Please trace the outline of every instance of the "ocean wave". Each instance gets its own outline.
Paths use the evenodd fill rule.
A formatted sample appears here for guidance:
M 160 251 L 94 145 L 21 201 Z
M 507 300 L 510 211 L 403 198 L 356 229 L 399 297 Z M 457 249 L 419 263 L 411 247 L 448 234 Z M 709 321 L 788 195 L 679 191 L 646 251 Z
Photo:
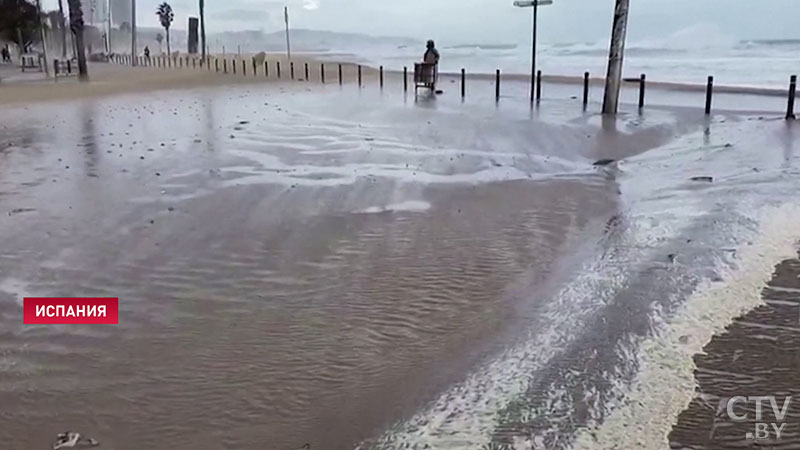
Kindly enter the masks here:
M 513 50 L 518 48 L 518 44 L 461 44 L 459 45 L 455 45 L 443 47 L 446 49 L 468 49 L 491 50 Z

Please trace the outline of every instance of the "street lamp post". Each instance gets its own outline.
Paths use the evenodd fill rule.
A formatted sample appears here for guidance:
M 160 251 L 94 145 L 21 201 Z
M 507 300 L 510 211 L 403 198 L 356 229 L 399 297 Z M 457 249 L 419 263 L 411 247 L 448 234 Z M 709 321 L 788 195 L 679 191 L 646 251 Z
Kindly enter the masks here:
M 533 11 L 532 26 L 532 45 L 531 68 L 531 82 L 530 99 L 533 103 L 535 94 L 536 66 L 537 31 L 538 21 L 538 10 L 539 6 L 553 5 L 553 0 L 531 0 L 523 1 L 519 0 L 512 3 L 517 7 L 532 7 Z

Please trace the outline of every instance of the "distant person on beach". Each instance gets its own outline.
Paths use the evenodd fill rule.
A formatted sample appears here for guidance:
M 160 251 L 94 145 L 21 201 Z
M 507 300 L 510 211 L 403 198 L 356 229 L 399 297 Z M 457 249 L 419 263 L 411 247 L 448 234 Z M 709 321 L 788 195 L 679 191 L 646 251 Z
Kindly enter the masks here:
M 423 56 L 423 64 L 434 65 L 433 72 L 433 82 L 431 87 L 432 91 L 438 94 L 441 92 L 436 90 L 436 85 L 438 81 L 438 64 L 440 57 L 439 51 L 435 48 L 435 44 L 433 40 L 428 40 L 426 46 L 426 50 Z
M 433 40 L 428 40 L 426 46 L 427 48 L 424 54 L 423 58 L 423 62 L 427 64 L 434 64 L 434 65 L 438 64 L 440 57 L 439 51 L 435 48 L 435 44 Z
M 149 60 L 150 58 L 150 51 L 148 46 L 147 45 L 144 49 L 144 53 L 145 59 Z
M 4 63 L 9 62 L 11 61 L 10 52 L 7 45 L 3 47 L 2 52 L 2 60 Z

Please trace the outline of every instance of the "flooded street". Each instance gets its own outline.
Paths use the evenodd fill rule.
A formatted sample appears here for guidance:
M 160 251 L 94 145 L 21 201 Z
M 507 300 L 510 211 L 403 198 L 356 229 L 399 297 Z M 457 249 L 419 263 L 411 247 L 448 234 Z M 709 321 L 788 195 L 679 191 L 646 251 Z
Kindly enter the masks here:
M 705 279 L 726 280 L 725 269 L 736 265 L 727 249 L 757 238 L 761 223 L 752 205 L 766 205 L 798 174 L 795 153 L 776 124 L 767 125 L 771 143 L 785 143 L 770 157 L 749 154 L 725 161 L 719 153 L 730 140 L 750 137 L 747 120 L 737 117 L 704 134 L 695 116 L 679 119 L 667 112 L 625 116 L 614 126 L 575 109 L 554 107 L 532 120 L 527 105 L 462 104 L 451 99 L 415 101 L 398 95 L 243 86 L 174 91 L 10 108 L 0 111 L 0 402 L 0 438 L 8 450 L 48 448 L 57 432 L 75 429 L 100 440 L 102 449 L 296 449 L 309 442 L 311 449 L 383 448 L 478 448 L 487 442 L 512 448 L 567 448 L 583 428 L 601 425 L 642 372 L 638 345 L 656 334 L 657 324 L 677 315 Z M 24 296 L 119 296 L 119 326 L 23 326 L 20 305 Z M 709 168 L 722 184 L 702 186 L 687 180 Z M 595 168 L 596 159 L 631 157 L 631 163 Z M 741 194 L 747 186 L 759 186 L 750 197 Z
M 2 311 L 0 404 L 17 405 L 4 413 L 0 436 L 15 449 L 43 447 L 63 428 L 85 430 L 112 448 L 259 448 L 296 448 L 308 441 L 317 448 L 348 448 L 424 403 L 498 343 L 522 314 L 536 314 L 532 287 L 554 271 L 558 254 L 594 221 L 613 212 L 615 186 L 592 169 L 585 154 L 556 155 L 557 147 L 535 154 L 511 149 L 530 132 L 519 126 L 503 125 L 513 134 L 468 136 L 444 129 L 457 113 L 414 112 L 411 105 L 390 112 L 408 125 L 392 127 L 382 118 L 336 119 L 285 94 L 197 91 L 180 100 L 120 98 L 32 108 L 4 123 L 2 198 Z M 119 296 L 119 326 L 22 326 L 18 303 L 24 295 Z M 585 174 L 546 180 L 529 179 L 581 166 Z M 500 116 L 482 127 L 502 125 Z M 573 139 L 587 138 L 575 130 Z

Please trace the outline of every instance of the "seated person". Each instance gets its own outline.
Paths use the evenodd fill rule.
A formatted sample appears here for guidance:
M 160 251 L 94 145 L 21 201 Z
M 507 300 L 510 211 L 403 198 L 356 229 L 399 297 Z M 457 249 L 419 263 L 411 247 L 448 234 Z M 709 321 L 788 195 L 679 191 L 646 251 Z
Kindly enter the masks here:
M 423 63 L 432 65 L 437 66 L 440 58 L 440 54 L 436 48 L 433 40 L 427 40 L 426 50 L 423 56 Z M 434 87 L 438 77 L 438 71 L 436 67 L 433 68 Z
M 439 61 L 440 57 L 438 50 L 435 47 L 434 40 L 427 40 L 427 48 L 424 54 L 423 58 L 423 62 L 427 64 L 432 64 L 437 65 Z

